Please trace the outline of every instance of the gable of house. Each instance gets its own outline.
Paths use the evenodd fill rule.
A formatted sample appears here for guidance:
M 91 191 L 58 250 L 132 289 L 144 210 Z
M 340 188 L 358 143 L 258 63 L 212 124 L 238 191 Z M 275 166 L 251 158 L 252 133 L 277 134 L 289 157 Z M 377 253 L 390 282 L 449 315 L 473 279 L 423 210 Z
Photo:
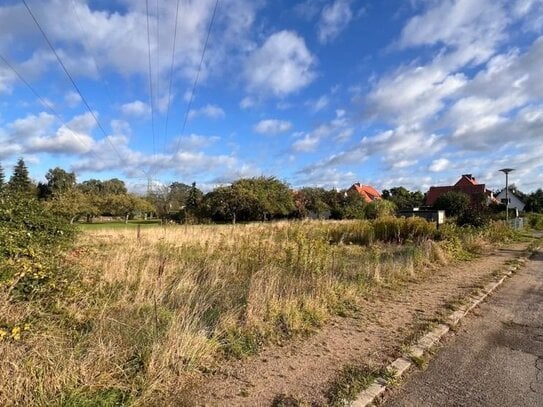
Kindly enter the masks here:
M 382 199 L 380 193 L 374 188 L 368 185 L 363 185 L 359 183 L 354 183 L 349 190 L 355 191 L 363 198 L 366 203 L 369 203 L 373 201 Z
M 519 210 L 519 211 L 523 211 L 525 206 L 525 203 L 517 196 L 510 189 L 508 193 L 508 197 L 510 201 L 509 206 L 509 208 L 515 208 Z M 496 195 L 496 199 L 500 202 L 504 199 L 506 198 L 505 188 Z
M 485 184 L 478 184 L 472 174 L 463 174 L 461 178 L 452 186 L 443 186 L 431 187 L 427 193 L 426 201 L 426 205 L 433 206 L 440 196 L 448 192 L 461 192 L 467 194 L 470 198 L 472 207 L 476 207 L 488 204 L 496 201 L 491 191 L 485 188 Z

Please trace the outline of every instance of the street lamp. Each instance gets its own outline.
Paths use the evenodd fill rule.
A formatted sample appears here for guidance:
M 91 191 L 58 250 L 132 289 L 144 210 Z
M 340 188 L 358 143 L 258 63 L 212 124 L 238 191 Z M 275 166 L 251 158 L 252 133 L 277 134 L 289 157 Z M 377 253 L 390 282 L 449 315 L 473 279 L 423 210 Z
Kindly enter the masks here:
M 509 213 L 509 207 L 508 188 L 508 174 L 513 171 L 515 170 L 511 168 L 504 168 L 499 170 L 500 171 L 504 173 L 505 173 L 506 177 L 506 220 L 508 223 Z

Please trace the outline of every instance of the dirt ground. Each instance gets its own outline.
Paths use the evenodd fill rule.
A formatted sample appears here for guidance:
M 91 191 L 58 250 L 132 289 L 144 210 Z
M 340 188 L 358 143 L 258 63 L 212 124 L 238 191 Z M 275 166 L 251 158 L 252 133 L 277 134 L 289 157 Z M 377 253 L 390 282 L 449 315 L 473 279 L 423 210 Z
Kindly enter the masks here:
M 194 390 L 190 404 L 197 406 L 270 406 L 275 398 L 281 394 L 291 397 L 306 405 L 323 406 L 327 404 L 325 394 L 330 382 L 336 377 L 343 367 L 349 364 L 360 364 L 383 366 L 400 355 L 402 345 L 426 323 L 440 317 L 441 313 L 450 312 L 449 305 L 456 300 L 466 296 L 476 288 L 493 278 L 493 273 L 504 267 L 507 261 L 519 256 L 527 244 L 515 244 L 493 251 L 470 262 L 460 262 L 432 270 L 428 270 L 395 287 L 376 290 L 365 299 L 361 308 L 354 316 L 333 318 L 320 331 L 309 337 L 292 340 L 282 346 L 275 345 L 262 349 L 257 355 L 241 360 L 230 361 L 223 365 L 219 371 L 204 377 Z

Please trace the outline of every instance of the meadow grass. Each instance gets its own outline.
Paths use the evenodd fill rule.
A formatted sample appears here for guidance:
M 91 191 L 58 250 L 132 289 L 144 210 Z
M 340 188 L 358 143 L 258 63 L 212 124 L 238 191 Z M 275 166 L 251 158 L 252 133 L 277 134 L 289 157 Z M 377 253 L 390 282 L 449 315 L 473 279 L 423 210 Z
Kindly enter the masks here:
M 0 405 L 120 405 L 146 405 L 182 404 L 193 377 L 216 368 L 226 358 L 239 358 L 255 353 L 263 344 L 311 333 L 333 315 L 340 315 L 359 306 L 359 299 L 375 287 L 411 277 L 421 269 L 447 263 L 456 252 L 473 250 L 494 235 L 480 232 L 436 231 L 434 226 L 420 219 L 389 218 L 375 221 L 339 222 L 305 222 L 264 224 L 154 227 L 142 230 L 139 240 L 134 229 L 120 228 L 88 230 L 81 234 L 75 248 L 66 257 L 66 269 L 75 274 L 67 288 L 56 297 L 23 302 L 12 301 L 6 291 L 0 295 L 0 327 L 22 327 L 17 339 L 8 331 L 0 343 Z

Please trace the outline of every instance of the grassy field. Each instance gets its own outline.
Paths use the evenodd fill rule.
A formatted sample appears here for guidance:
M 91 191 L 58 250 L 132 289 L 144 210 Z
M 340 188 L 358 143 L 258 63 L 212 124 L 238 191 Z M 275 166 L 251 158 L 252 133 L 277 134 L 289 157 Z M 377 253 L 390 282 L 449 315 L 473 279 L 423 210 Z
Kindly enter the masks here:
M 370 222 L 311 222 L 210 226 L 175 226 L 143 228 L 139 240 L 133 226 L 89 229 L 81 234 L 74 249 L 65 256 L 66 286 L 52 297 L 22 302 L 11 301 L 7 292 L 2 292 L 0 308 L 6 328 L 0 342 L 0 405 L 58 405 L 77 406 L 129 404 L 138 405 L 181 405 L 193 377 L 214 369 L 226 358 L 239 358 L 256 352 L 265 343 L 283 341 L 294 336 L 310 334 L 333 315 L 345 315 L 358 308 L 360 299 L 375 287 L 407 279 L 419 270 L 444 264 L 455 258 L 468 258 L 486 244 L 510 238 L 510 234 L 498 225 L 483 231 L 448 228 L 437 231 L 434 226 L 420 219 L 387 218 Z
M 134 229 L 138 227 L 143 228 L 156 227 L 161 226 L 161 220 L 131 220 L 127 223 L 118 221 L 101 222 L 87 223 L 78 223 L 77 226 L 80 230 L 84 231 L 88 231 L 106 229 L 114 230 L 119 229 Z

